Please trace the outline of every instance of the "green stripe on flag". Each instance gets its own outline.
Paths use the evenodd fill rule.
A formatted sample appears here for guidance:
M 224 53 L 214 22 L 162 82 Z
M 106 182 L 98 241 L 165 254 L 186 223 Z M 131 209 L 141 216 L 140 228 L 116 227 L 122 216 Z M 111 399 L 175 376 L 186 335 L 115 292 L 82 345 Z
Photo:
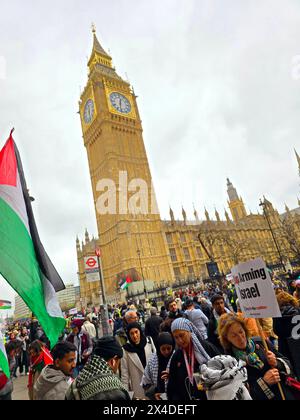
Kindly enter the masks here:
M 5 279 L 24 301 L 38 319 L 40 323 L 51 343 L 51 347 L 56 344 L 59 336 L 65 325 L 65 321 L 63 318 L 51 317 L 47 311 L 44 298 L 44 293 L 42 281 L 42 274 L 35 256 L 35 252 L 32 240 L 24 224 L 20 218 L 4 200 L 0 197 L 0 212 L 1 216 L 0 231 L 0 272 Z
M 0 334 L 0 367 L 1 369 L 7 377 L 8 378 L 10 378 L 10 373 L 9 364 L 7 358 L 4 344 L 3 339 L 1 333 Z

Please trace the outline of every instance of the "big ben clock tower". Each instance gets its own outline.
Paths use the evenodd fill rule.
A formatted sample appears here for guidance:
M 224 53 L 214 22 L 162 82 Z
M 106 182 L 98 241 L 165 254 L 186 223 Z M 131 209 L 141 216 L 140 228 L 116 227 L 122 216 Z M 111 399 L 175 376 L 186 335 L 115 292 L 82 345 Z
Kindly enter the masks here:
M 118 285 L 118 276 L 129 271 L 138 273 L 138 278 L 160 282 L 174 282 L 174 274 L 159 213 L 157 209 L 150 170 L 142 135 L 142 125 L 135 96 L 129 84 L 120 77 L 113 66 L 111 56 L 101 47 L 93 28 L 93 50 L 88 63 L 89 71 L 88 81 L 79 102 L 84 144 L 87 150 L 100 242 L 105 283 L 107 295 L 113 295 Z

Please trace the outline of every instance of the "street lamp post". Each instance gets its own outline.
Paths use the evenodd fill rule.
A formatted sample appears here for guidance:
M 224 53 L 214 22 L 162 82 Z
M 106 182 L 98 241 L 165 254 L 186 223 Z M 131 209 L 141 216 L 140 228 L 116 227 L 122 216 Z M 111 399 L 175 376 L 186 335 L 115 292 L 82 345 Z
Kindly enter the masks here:
M 280 250 L 279 246 L 276 239 L 270 222 L 265 206 L 267 204 L 260 199 L 260 202 L 259 207 L 260 205 L 263 209 L 263 213 L 266 220 L 268 224 L 269 228 L 270 231 L 276 248 L 280 259 L 280 261 L 284 271 L 285 272 L 286 270 Z
M 141 260 L 141 252 L 139 248 L 137 251 L 137 253 L 139 257 L 140 267 L 143 281 L 144 293 L 145 299 L 147 299 L 147 292 L 145 282 L 143 270 Z
M 101 309 L 101 302 L 100 305 L 100 313 L 102 328 L 103 336 L 108 336 L 109 334 L 108 321 L 108 313 L 107 306 L 105 289 L 103 272 L 102 265 L 100 257 L 101 256 L 101 252 L 99 248 L 98 247 L 95 251 L 97 257 L 99 274 L 100 286 L 99 301 L 102 294 L 103 305 L 103 309 Z

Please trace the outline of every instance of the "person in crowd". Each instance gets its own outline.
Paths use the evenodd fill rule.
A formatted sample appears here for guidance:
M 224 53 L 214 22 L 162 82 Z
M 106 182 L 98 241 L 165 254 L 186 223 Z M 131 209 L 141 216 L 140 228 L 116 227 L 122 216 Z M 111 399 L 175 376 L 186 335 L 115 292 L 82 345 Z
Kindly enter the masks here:
M 200 308 L 207 318 L 210 319 L 212 314 L 212 305 L 210 301 L 203 296 L 202 296 L 198 299 Z
M 174 319 L 167 317 L 160 325 L 160 332 L 167 332 L 171 333 L 171 327 L 172 323 L 174 320 Z
M 194 304 L 194 308 L 197 309 L 201 309 L 201 308 L 199 300 L 199 296 L 197 295 L 190 297 L 186 300 L 190 300 L 192 299 Z
M 145 336 L 139 323 L 130 323 L 127 327 L 128 342 L 123 346 L 124 352 L 124 356 L 121 361 L 121 380 L 127 390 L 134 393 L 134 397 L 140 399 L 145 399 L 145 394 L 141 383 L 144 371 L 153 353 L 157 353 L 151 337 L 147 337 Z
M 25 368 L 25 375 L 29 375 L 29 357 L 28 350 L 30 342 L 28 331 L 26 327 L 22 327 L 20 334 L 17 336 L 17 340 L 19 340 L 21 344 L 20 346 L 19 367 L 19 371 L 22 376 Z
M 127 342 L 128 338 L 126 330 L 127 330 L 127 326 L 132 323 L 139 322 L 139 318 L 138 314 L 136 310 L 129 310 L 124 314 L 123 321 L 123 327 L 117 330 L 115 336 L 121 346 L 124 346 Z
M 194 301 L 190 299 L 187 299 L 185 303 L 187 309 L 185 312 L 185 314 L 188 320 L 193 323 L 193 324 L 197 329 L 199 332 L 202 339 L 206 340 L 208 337 L 207 333 L 207 329 L 209 322 L 208 318 L 207 318 L 201 310 L 202 309 L 195 309 Z
M 123 321 L 120 315 L 120 314 L 115 312 L 114 317 L 114 323 L 113 332 L 113 336 L 116 336 L 117 332 L 121 329 L 123 328 Z
M 140 319 L 141 319 L 144 325 L 145 321 L 145 309 L 142 303 L 139 303 L 138 307 L 137 305 L 137 311 L 139 318 Z
M 162 306 L 160 312 L 159 316 L 163 319 L 163 321 L 168 317 L 168 313 L 165 306 Z
M 150 311 L 151 305 L 149 301 L 149 299 L 145 299 L 144 308 L 144 314 L 145 318 L 143 318 L 145 319 L 150 316 Z
M 71 385 L 67 391 L 66 396 L 66 400 L 90 400 L 129 401 L 130 397 L 125 387 L 120 380 L 117 374 L 123 354 L 122 348 L 115 337 L 107 336 L 96 341 L 92 356 L 82 370 L 79 375 Z
M 169 312 L 167 317 L 173 320 L 178 318 L 183 317 L 184 314 L 181 309 L 178 308 L 178 305 L 176 299 L 172 299 L 172 297 L 167 303 L 167 308 Z
M 264 336 L 265 339 L 270 341 L 275 348 L 278 349 L 278 338 L 273 329 L 273 318 L 269 318 L 260 318 L 258 321 L 260 325 L 263 332 Z
M 292 362 L 294 370 L 298 378 L 300 378 L 300 363 L 299 359 L 300 349 L 300 343 L 296 336 L 294 339 L 292 332 L 296 325 L 293 321 L 295 316 L 300 316 L 300 308 L 297 299 L 292 296 L 289 293 L 283 292 L 277 295 L 277 299 L 282 316 L 281 318 L 274 318 L 273 323 L 274 332 L 278 335 L 278 351 L 286 357 Z
M 153 307 L 150 310 L 150 316 L 147 320 L 145 324 L 145 335 L 151 337 L 157 349 L 157 338 L 159 334 L 159 332 L 160 326 L 163 321 L 163 319 L 157 315 L 157 308 Z
M 297 300 L 300 305 L 300 279 L 297 279 L 294 284 L 295 284 L 295 290 L 293 294 L 294 298 L 297 299 Z
M 186 401 L 193 399 L 206 399 L 205 392 L 198 390 L 194 377 L 194 373 L 199 372 L 201 366 L 206 363 L 210 358 L 219 354 L 219 351 L 211 344 L 200 337 L 199 333 L 190 321 L 184 318 L 177 318 L 172 324 L 172 333 L 178 348 L 173 355 L 170 363 L 167 390 L 168 400 L 173 401 L 179 400 Z
M 16 342 L 12 341 L 9 341 L 11 342 L 6 343 L 5 348 L 8 360 L 10 373 L 11 377 L 9 378 L 5 375 L 3 371 L 0 369 L 0 401 L 8 400 L 12 400 L 13 384 L 12 378 L 17 364 L 16 353 Z
M 218 332 L 218 323 L 220 318 L 223 314 L 230 313 L 229 308 L 228 310 L 225 306 L 225 301 L 223 296 L 219 295 L 213 295 L 211 299 L 212 307 L 213 311 L 212 312 L 211 318 L 209 322 L 208 329 L 208 340 L 219 349 L 220 352 L 224 351 L 223 350 L 222 346 L 219 339 Z
M 76 378 L 83 367 L 87 361 L 92 352 L 93 348 L 92 341 L 88 333 L 82 331 L 83 320 L 79 319 L 74 319 L 71 324 L 72 331 L 67 338 L 67 341 L 75 345 L 77 357 L 76 366 L 73 372 L 73 378 Z
M 30 362 L 30 366 L 28 382 L 28 392 L 30 401 L 36 399 L 35 393 L 34 386 L 38 379 L 44 367 L 48 365 L 54 363 L 51 355 L 44 343 L 38 340 L 36 340 L 29 345 Z
M 76 347 L 72 344 L 68 342 L 60 342 L 52 349 L 51 354 L 53 361 L 53 365 L 49 365 L 45 366 L 36 382 L 34 386 L 35 398 L 37 400 L 65 400 L 66 392 L 72 381 L 71 379 L 73 371 L 76 366 Z
M 261 338 L 250 338 L 246 325 L 243 319 L 234 314 L 225 314 L 220 318 L 218 329 L 220 340 L 225 352 L 240 360 L 245 361 L 247 370 L 250 395 L 255 400 L 278 400 L 282 399 L 277 385 L 281 383 L 286 399 L 293 399 L 293 395 L 290 391 L 284 384 L 285 375 L 291 373 L 291 366 L 289 360 L 276 351 L 270 342 L 266 342 L 270 350 L 265 350 Z
M 237 296 L 235 287 L 233 283 L 230 283 L 228 288 L 227 295 L 229 304 L 232 308 L 235 313 L 237 312 L 237 307 L 236 302 Z
M 91 340 L 94 340 L 96 338 L 97 334 L 95 326 L 92 322 L 91 323 L 88 317 L 86 317 L 85 321 L 82 326 L 82 332 L 86 332 L 90 336 Z
M 175 345 L 173 336 L 169 333 L 160 333 L 157 339 L 157 353 L 154 353 L 150 359 L 145 369 L 142 380 L 142 385 L 145 391 L 145 396 L 152 400 L 161 400 L 161 394 L 166 394 L 166 380 L 168 376 L 167 368 L 174 351 Z
M 177 307 L 178 310 L 181 311 L 182 311 L 182 307 L 183 303 L 182 299 L 180 297 L 176 297 L 175 300 Z

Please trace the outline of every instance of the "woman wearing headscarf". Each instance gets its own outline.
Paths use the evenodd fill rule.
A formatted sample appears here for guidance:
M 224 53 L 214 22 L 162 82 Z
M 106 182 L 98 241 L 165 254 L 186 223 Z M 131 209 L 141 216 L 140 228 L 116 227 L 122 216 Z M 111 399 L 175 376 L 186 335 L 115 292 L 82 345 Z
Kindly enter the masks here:
M 178 400 L 187 401 L 193 399 L 206 399 L 205 392 L 198 390 L 194 375 L 196 373 L 200 373 L 200 369 L 202 365 L 207 363 L 211 358 L 219 354 L 218 349 L 214 346 L 201 338 L 199 333 L 195 328 L 191 322 L 183 318 L 177 318 L 172 324 L 172 333 L 178 348 L 172 357 L 169 369 L 169 379 L 167 389 L 168 400 Z
M 270 342 L 266 342 L 270 350 L 266 351 L 260 338 L 250 338 L 246 325 L 243 319 L 233 314 L 226 314 L 221 317 L 218 329 L 220 340 L 225 351 L 239 360 L 246 362 L 246 366 L 248 377 L 248 381 L 250 394 L 253 400 L 282 400 L 277 384 L 281 383 L 286 399 L 294 399 L 291 393 L 284 384 L 285 375 L 291 375 L 291 366 L 289 360 L 276 351 L 273 347 Z
M 127 332 L 128 342 L 123 347 L 124 355 L 121 361 L 121 379 L 128 392 L 134 392 L 134 398 L 141 399 L 145 399 L 145 395 L 144 390 L 141 384 L 142 379 L 145 368 L 151 357 L 156 351 L 154 344 L 151 338 L 145 336 L 139 324 L 135 322 L 128 324 L 126 332 Z
M 148 398 L 152 399 L 161 400 L 160 396 L 166 392 L 166 390 L 167 368 L 170 360 L 174 352 L 175 344 L 173 337 L 169 332 L 160 333 L 157 339 L 157 353 L 153 354 L 146 367 L 142 380 L 142 385 L 145 390 L 145 393 Z

